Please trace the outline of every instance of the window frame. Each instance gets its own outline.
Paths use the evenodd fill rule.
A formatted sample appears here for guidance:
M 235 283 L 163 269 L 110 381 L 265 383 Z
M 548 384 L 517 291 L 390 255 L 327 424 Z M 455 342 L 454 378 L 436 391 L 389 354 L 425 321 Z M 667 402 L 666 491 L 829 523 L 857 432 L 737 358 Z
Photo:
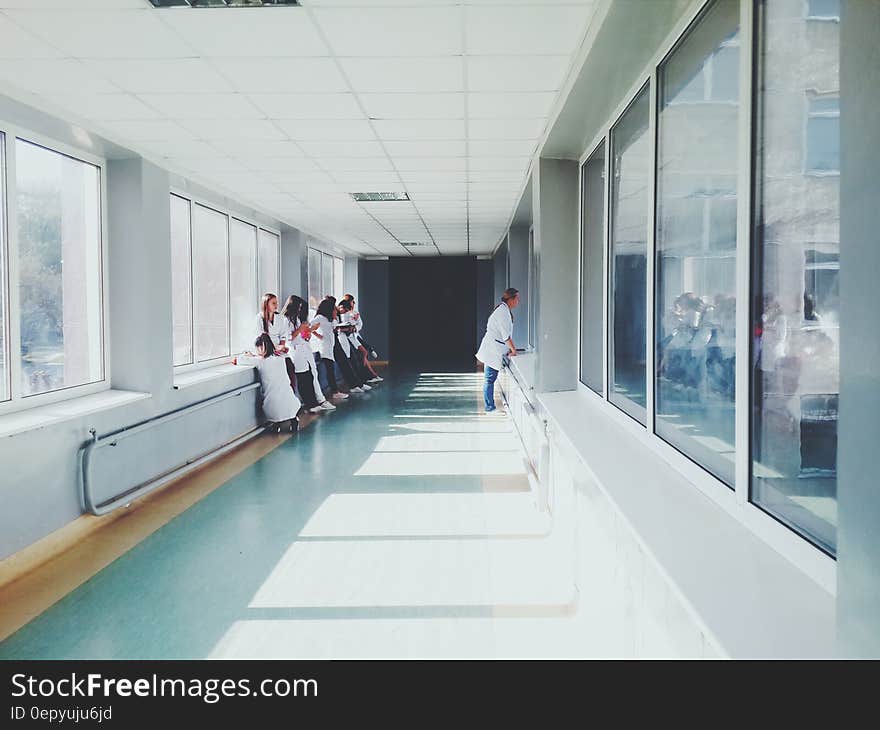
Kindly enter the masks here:
M 4 279 L 5 288 L 0 287 L 0 294 L 5 296 L 5 307 L 10 398 L 0 402 L 0 416 L 66 401 L 110 390 L 112 386 L 110 321 L 107 299 L 109 262 L 108 249 L 107 159 L 19 125 L 0 119 L 0 130 L 3 134 L 3 150 L 0 174 L 4 176 L 2 204 L 6 213 L 3 217 L 4 229 L 0 239 L 0 246 L 4 247 L 6 268 Z M 94 382 L 62 388 L 28 396 L 22 395 L 20 354 L 21 342 L 20 304 L 18 280 L 19 270 L 19 252 L 16 173 L 17 169 L 16 142 L 20 140 L 97 168 L 99 184 L 98 191 L 99 214 L 98 218 L 100 271 L 99 283 L 100 319 L 101 332 L 99 340 L 101 348 L 102 378 Z
M 338 288 L 340 291 L 338 299 L 345 293 L 341 290 L 344 289 L 345 258 L 325 249 L 318 247 L 313 240 L 309 240 L 306 246 L 306 275 L 307 290 L 309 285 L 309 281 L 311 277 L 311 269 L 309 252 L 313 251 L 319 255 L 321 263 L 318 278 L 319 284 L 323 289 L 323 270 L 325 257 L 330 257 L 331 261 L 331 279 L 333 283 L 331 288 Z M 336 260 L 341 262 L 342 281 L 336 283 Z M 321 292 L 319 302 L 323 299 L 327 292 Z M 305 299 L 308 303 L 310 292 L 306 291 Z M 313 317 L 315 313 L 310 309 L 309 316 Z M 337 294 L 330 292 L 331 296 L 337 296 Z
M 821 92 L 814 90 L 808 90 L 804 95 L 803 151 L 802 158 L 802 173 L 805 177 L 816 178 L 839 178 L 841 174 L 839 157 L 837 168 L 824 170 L 811 168 L 809 164 L 809 136 L 810 120 L 815 119 L 838 119 L 838 133 L 840 122 L 840 91 Z M 811 111 L 812 102 L 824 99 L 837 99 L 837 111 L 829 112 L 815 112 Z
M 174 375 L 210 368 L 229 361 L 240 352 L 233 349 L 231 339 L 232 335 L 231 282 L 231 228 L 233 219 L 256 229 L 256 239 L 254 251 L 255 261 L 255 277 L 254 286 L 259 298 L 263 294 L 259 290 L 260 279 L 259 252 L 259 234 L 262 229 L 276 236 L 278 240 L 278 267 L 277 276 L 280 283 L 281 257 L 281 234 L 280 230 L 217 204 L 211 199 L 176 186 L 169 186 L 169 207 L 171 195 L 181 198 L 189 202 L 190 214 L 190 255 L 189 274 L 191 285 L 190 307 L 191 311 L 191 334 L 192 362 L 172 367 Z M 195 284 L 196 278 L 194 263 L 194 205 L 199 205 L 224 216 L 226 220 L 227 242 L 226 250 L 227 270 L 227 342 L 230 354 L 200 361 L 197 356 L 197 313 Z M 255 302 L 254 316 L 258 312 L 259 302 Z
M 735 485 L 733 489 L 665 441 L 655 432 L 654 393 L 655 350 L 654 343 L 656 236 L 657 140 L 657 86 L 659 65 L 672 53 L 714 0 L 694 0 L 613 111 L 589 140 L 578 160 L 578 283 L 577 332 L 581 333 L 581 266 L 583 239 L 583 166 L 604 140 L 606 157 L 603 293 L 603 361 L 605 393 L 600 395 L 576 378 L 578 395 L 604 403 L 604 410 L 627 434 L 666 462 L 709 499 L 832 594 L 836 591 L 836 559 L 750 501 L 751 437 L 751 276 L 751 249 L 754 244 L 754 216 L 761 185 L 755 170 L 758 160 L 756 117 L 761 101 L 757 78 L 762 28 L 761 4 L 756 0 L 740 0 L 740 116 L 738 144 L 737 188 L 739 192 L 737 203 L 736 295 L 738 303 L 736 315 L 737 356 L 735 382 L 738 395 L 735 404 Z M 651 165 L 647 287 L 647 422 L 644 426 L 609 401 L 609 299 L 611 295 L 610 278 L 610 211 L 612 186 L 611 155 L 611 130 L 636 98 L 646 83 L 650 83 L 650 115 Z M 579 373 L 580 355 L 575 363 Z

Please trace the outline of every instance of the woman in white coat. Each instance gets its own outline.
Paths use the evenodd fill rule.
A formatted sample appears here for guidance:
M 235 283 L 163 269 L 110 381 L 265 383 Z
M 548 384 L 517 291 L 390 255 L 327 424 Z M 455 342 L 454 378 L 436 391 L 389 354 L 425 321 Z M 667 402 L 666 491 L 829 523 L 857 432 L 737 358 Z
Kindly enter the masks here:
M 335 317 L 335 305 L 328 299 L 324 299 L 319 305 L 315 316 L 311 322 L 313 333 L 311 341 L 313 350 L 318 361 L 318 366 L 323 373 L 330 390 L 331 395 L 341 394 L 335 376 L 334 346 L 335 342 L 335 336 L 332 321 Z
M 281 313 L 284 317 L 288 327 L 287 340 L 291 349 L 291 357 L 296 375 L 299 396 L 308 410 L 315 413 L 325 410 L 335 410 L 335 406 L 326 400 L 319 386 L 311 345 L 312 327 L 308 321 L 308 305 L 303 299 L 295 295 L 289 296 Z
M 484 387 L 484 402 L 486 414 L 496 410 L 494 399 L 494 384 L 503 365 L 503 356 L 516 356 L 516 348 L 512 339 L 513 322 L 512 311 L 519 303 L 518 289 L 509 288 L 504 291 L 501 302 L 495 309 L 488 319 L 486 331 L 476 355 L 477 359 L 484 364 L 485 382 Z
M 297 414 L 302 406 L 290 385 L 285 363 L 286 357 L 277 355 L 271 337 L 265 333 L 261 333 L 254 343 L 256 354 L 248 353 L 237 357 L 233 362 L 238 365 L 256 367 L 259 372 L 261 385 L 262 407 L 267 420 L 276 425 L 278 432 L 281 432 L 283 423 L 290 421 L 290 431 L 296 432 L 298 428 Z
M 287 355 L 289 351 L 287 343 L 289 338 L 289 330 L 286 319 L 278 310 L 278 300 L 276 295 L 272 293 L 265 293 L 262 298 L 260 311 L 257 315 L 254 336 L 257 337 L 261 334 L 267 334 L 271 340 L 277 355 Z M 295 388 L 295 371 L 292 360 L 285 358 L 285 365 L 289 378 L 289 384 L 291 388 Z

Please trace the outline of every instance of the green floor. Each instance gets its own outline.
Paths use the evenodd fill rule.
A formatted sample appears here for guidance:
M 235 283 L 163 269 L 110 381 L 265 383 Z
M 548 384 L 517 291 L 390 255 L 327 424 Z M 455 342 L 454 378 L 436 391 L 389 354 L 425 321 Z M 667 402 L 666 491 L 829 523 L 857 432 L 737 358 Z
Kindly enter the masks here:
M 330 621 L 324 644 L 311 644 L 307 625 L 290 644 L 289 654 L 350 656 L 336 619 L 350 620 L 344 631 L 356 631 L 351 621 L 421 618 L 485 617 L 491 613 L 491 599 L 479 600 L 483 575 L 466 575 L 471 539 L 486 549 L 491 526 L 475 501 L 484 498 L 485 475 L 516 474 L 519 457 L 508 423 L 479 416 L 481 383 L 477 374 L 394 374 L 369 394 L 354 397 L 190 508 L 1 644 L 0 658 L 198 658 L 216 656 L 245 629 L 260 628 L 259 639 L 272 647 L 274 622 Z M 426 570 L 440 576 L 464 567 L 464 584 L 450 587 L 450 578 L 427 578 L 423 586 L 406 571 L 418 570 L 420 559 L 432 564 Z M 506 524 L 501 532 L 529 532 L 529 515 L 524 513 L 524 529 Z M 229 655 L 241 655 L 249 640 L 241 638 Z

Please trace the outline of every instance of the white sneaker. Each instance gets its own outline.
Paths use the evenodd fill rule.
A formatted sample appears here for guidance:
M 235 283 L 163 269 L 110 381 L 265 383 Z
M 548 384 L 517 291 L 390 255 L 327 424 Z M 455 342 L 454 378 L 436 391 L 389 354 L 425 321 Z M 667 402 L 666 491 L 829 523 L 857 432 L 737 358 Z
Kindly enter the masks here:
M 331 411 L 336 409 L 336 406 L 326 400 L 323 403 L 319 404 L 318 409 L 325 411 Z
M 378 383 L 383 381 L 383 378 L 377 376 L 367 381 L 369 383 Z
M 343 400 L 348 398 L 349 396 L 348 394 L 341 392 L 335 393 L 336 397 L 337 397 Z
M 349 390 L 349 393 L 362 393 L 364 392 L 362 388 L 358 387 L 354 387 Z
M 372 386 L 369 385 L 365 383 L 361 386 L 362 390 L 367 391 L 368 391 L 372 390 Z
M 308 410 L 309 413 L 316 414 L 321 412 L 324 410 L 320 405 L 309 409 Z

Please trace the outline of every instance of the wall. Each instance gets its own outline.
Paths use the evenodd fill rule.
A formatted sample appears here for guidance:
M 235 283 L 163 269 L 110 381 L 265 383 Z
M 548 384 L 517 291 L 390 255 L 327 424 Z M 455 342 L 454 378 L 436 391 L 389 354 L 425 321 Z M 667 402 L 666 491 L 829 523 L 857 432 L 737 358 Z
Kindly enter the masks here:
M 880 83 L 880 4 L 850 0 L 842 4 L 841 31 L 841 221 L 840 306 L 841 318 L 838 486 L 838 636 L 841 653 L 847 656 L 880 657 L 880 499 L 876 447 L 880 440 L 880 330 L 877 319 L 876 289 L 880 260 L 880 207 L 880 183 L 877 176 L 880 160 L 877 132 L 880 127 L 880 101 L 874 92 Z
M 388 259 L 374 260 L 361 259 L 358 263 L 358 305 L 364 321 L 363 337 L 377 352 L 380 360 L 388 360 L 390 356 L 389 317 L 389 263 Z
M 477 290 L 475 315 L 476 319 L 476 338 L 479 343 L 485 333 L 488 316 L 493 309 L 494 282 L 493 263 L 490 259 L 477 259 Z
M 503 292 L 508 286 L 508 240 L 506 236 L 493 256 L 493 267 L 494 289 L 493 303 L 498 304 L 501 300 L 501 296 Z
M 307 283 L 307 260 L 305 238 L 301 231 L 287 226 L 282 226 L 281 231 L 281 291 L 282 301 L 291 294 L 295 294 L 307 300 L 308 296 Z
M 508 260 L 509 284 L 519 291 L 520 304 L 513 313 L 514 317 L 513 339 L 518 349 L 525 349 L 528 342 L 528 327 L 530 298 L 529 285 L 529 234 L 527 226 L 513 226 L 509 232 L 508 243 L 509 247 Z

